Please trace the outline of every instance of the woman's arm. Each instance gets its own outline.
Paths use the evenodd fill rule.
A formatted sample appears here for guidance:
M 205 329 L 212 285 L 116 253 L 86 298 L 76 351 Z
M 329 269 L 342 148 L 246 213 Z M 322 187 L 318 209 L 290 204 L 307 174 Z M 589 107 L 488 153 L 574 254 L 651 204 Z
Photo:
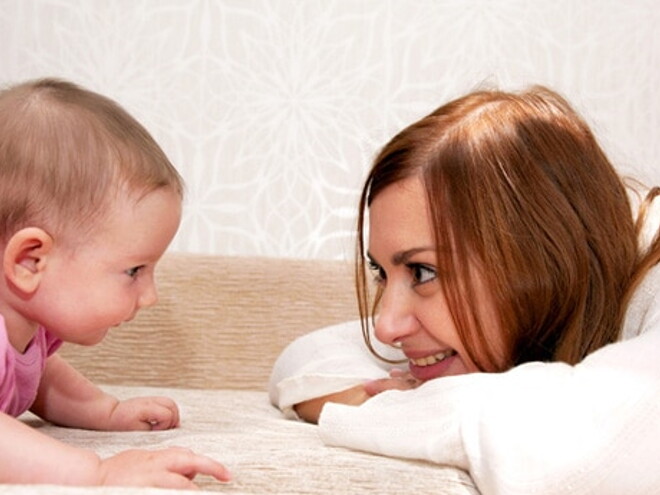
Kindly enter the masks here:
M 317 423 L 322 410 L 325 404 L 329 402 L 351 405 L 360 405 L 371 397 L 366 391 L 364 385 L 361 384 L 345 390 L 305 401 L 294 405 L 293 408 L 298 417 L 310 423 Z
M 420 459 L 456 466 L 469 471 L 483 495 L 499 494 L 560 493 L 614 495 L 625 493 L 654 493 L 660 485 L 660 472 L 653 466 L 660 439 L 660 385 L 660 296 L 656 295 L 660 269 L 656 269 L 632 306 L 639 310 L 630 320 L 644 332 L 640 335 L 600 349 L 575 366 L 558 363 L 530 363 L 499 374 L 476 374 L 435 379 L 410 392 L 389 391 L 381 393 L 358 407 L 329 404 L 322 411 L 319 423 L 321 436 L 327 444 L 348 447 L 387 455 Z
M 271 374 L 269 386 L 270 401 L 290 417 L 298 417 L 315 423 L 324 404 L 329 401 L 351 404 L 359 404 L 371 396 L 363 389 L 366 382 L 389 377 L 389 371 L 393 366 L 377 359 L 368 350 L 363 340 L 360 321 L 352 321 L 320 329 L 305 335 L 292 342 L 279 356 Z M 399 351 L 381 346 L 377 349 L 390 359 L 397 359 L 402 357 Z
M 574 368 L 564 364 L 531 363 L 502 374 L 474 374 L 433 380 L 414 390 L 383 392 L 358 407 L 327 404 L 320 416 L 320 433 L 326 444 L 352 448 L 393 456 L 420 459 L 459 467 L 469 472 L 483 495 L 500 494 L 558 493 L 591 494 L 651 493 L 650 486 L 660 486 L 660 475 L 652 466 L 660 440 L 660 424 L 657 420 L 660 410 L 660 365 L 647 359 L 642 363 L 638 356 L 660 348 L 660 332 L 606 348 L 605 354 Z M 646 491 L 631 490 L 630 486 L 645 487 Z M 626 367 L 633 360 L 634 366 Z

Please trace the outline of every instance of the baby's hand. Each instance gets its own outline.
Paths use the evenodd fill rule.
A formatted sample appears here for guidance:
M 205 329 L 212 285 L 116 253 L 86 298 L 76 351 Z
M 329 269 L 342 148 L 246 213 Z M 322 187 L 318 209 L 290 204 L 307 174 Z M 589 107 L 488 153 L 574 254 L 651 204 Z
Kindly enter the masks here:
M 156 451 L 138 450 L 127 450 L 100 462 L 100 485 L 128 486 L 147 486 L 176 489 L 199 489 L 193 480 L 197 474 L 209 475 L 220 481 L 228 482 L 231 478 L 230 473 L 223 465 L 208 457 L 196 454 L 188 449 L 176 447 Z
M 164 397 L 138 397 L 119 401 L 110 414 L 108 430 L 117 431 L 148 430 L 165 430 L 177 427 L 179 424 L 179 413 L 177 405 L 171 399 Z
M 364 388 L 365 392 L 370 396 L 374 396 L 386 390 L 407 390 L 415 388 L 421 384 L 422 382 L 415 378 L 408 372 L 397 369 L 390 370 L 390 377 L 375 380 L 365 383 Z

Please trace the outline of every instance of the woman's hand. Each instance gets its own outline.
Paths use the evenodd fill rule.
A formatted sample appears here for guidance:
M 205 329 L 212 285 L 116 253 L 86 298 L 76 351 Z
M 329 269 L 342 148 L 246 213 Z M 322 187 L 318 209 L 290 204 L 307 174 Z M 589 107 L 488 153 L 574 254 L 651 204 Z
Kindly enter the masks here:
M 390 377 L 375 380 L 365 383 L 364 386 L 365 392 L 371 397 L 387 390 L 406 390 L 413 389 L 419 386 L 422 382 L 411 375 L 410 372 L 398 369 L 394 369 L 390 371 Z
M 409 372 L 398 369 L 393 369 L 390 373 L 390 377 L 370 381 L 343 391 L 302 402 L 294 406 L 294 409 L 300 418 L 311 423 L 317 423 L 322 409 L 326 402 L 331 402 L 352 405 L 360 405 L 370 398 L 377 394 L 387 390 L 405 390 L 415 388 L 422 383 L 413 377 Z

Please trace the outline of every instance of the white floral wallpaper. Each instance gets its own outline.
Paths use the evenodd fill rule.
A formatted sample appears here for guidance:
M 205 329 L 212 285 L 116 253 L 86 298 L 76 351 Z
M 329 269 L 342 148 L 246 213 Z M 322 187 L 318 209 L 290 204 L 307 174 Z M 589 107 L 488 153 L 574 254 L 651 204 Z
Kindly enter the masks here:
M 358 188 L 375 152 L 397 130 L 455 96 L 486 83 L 512 90 L 535 82 L 549 85 L 565 93 L 591 122 L 611 156 L 624 173 L 632 173 L 646 181 L 660 183 L 660 93 L 660 2 L 653 0 L 0 0 L 0 83 L 4 85 L 36 76 L 57 76 L 70 79 L 118 100 L 154 134 L 188 182 L 183 225 L 171 249 L 193 252 L 311 258 L 351 258 L 352 234 Z

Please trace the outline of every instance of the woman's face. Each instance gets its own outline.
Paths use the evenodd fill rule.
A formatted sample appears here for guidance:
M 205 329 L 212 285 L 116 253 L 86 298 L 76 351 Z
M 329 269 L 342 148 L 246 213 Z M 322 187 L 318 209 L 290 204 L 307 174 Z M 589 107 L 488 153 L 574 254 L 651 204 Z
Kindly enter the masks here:
M 369 218 L 369 259 L 382 291 L 375 327 L 376 337 L 385 344 L 400 346 L 409 360 L 410 373 L 416 378 L 423 381 L 443 376 L 455 375 L 478 371 L 477 367 L 467 354 L 450 313 L 438 276 L 443 270 L 438 264 L 434 235 L 428 211 L 425 190 L 420 179 L 413 177 L 390 185 L 377 195 L 371 204 Z M 499 347 L 500 333 L 493 311 L 492 300 L 477 277 L 473 282 L 476 292 L 471 299 L 479 304 L 478 311 L 485 328 L 494 338 L 486 336 L 487 341 Z

